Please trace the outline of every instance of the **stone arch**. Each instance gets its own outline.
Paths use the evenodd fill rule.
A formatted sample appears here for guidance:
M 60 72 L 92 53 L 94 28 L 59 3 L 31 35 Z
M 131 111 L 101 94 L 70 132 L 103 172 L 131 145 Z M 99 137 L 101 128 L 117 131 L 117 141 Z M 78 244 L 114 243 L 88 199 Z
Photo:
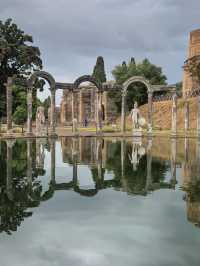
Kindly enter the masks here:
M 138 82 L 139 82 L 145 85 L 147 89 L 148 93 L 151 92 L 152 92 L 152 88 L 150 82 L 148 80 L 141 76 L 134 76 L 130 78 L 123 83 L 123 87 L 122 88 L 124 93 L 126 94 L 127 92 L 128 87 L 132 84 Z
M 56 84 L 55 80 L 51 74 L 47 72 L 43 71 L 35 71 L 31 76 L 29 80 L 29 87 L 33 87 L 33 86 L 35 82 L 38 77 L 45 79 L 49 84 L 50 86 L 50 90 L 55 90 L 56 88 Z
M 152 130 L 152 97 L 153 91 L 152 86 L 148 80 L 142 76 L 133 76 L 124 82 L 122 86 L 122 101 L 121 120 L 121 131 L 124 133 L 126 129 L 126 125 L 125 110 L 125 100 L 127 92 L 129 86 L 134 83 L 139 82 L 145 85 L 147 89 L 148 97 L 148 132 L 150 133 Z
M 28 85 L 27 102 L 28 113 L 27 124 L 27 135 L 32 135 L 32 92 L 34 84 L 37 78 L 39 78 L 39 77 L 44 79 L 49 83 L 51 94 L 51 98 L 50 123 L 50 134 L 51 136 L 55 136 L 56 135 L 55 130 L 55 102 L 56 84 L 55 80 L 53 77 L 50 73 L 43 71 L 35 71 L 31 76 L 28 81 Z
M 74 84 L 73 89 L 77 90 L 80 84 L 84 82 L 90 82 L 96 86 L 98 90 L 98 91 L 102 91 L 102 85 L 95 80 L 96 79 L 89 75 L 84 75 L 75 80 Z
M 97 81 L 96 80 L 95 78 L 90 75 L 84 75 L 78 78 L 77 78 L 73 84 L 72 97 L 72 118 L 73 132 L 77 131 L 75 129 L 74 123 L 75 125 L 75 116 L 74 112 L 75 108 L 74 97 L 74 92 L 80 90 L 79 85 L 84 82 L 89 82 L 95 85 L 97 89 L 96 114 L 96 120 L 97 130 L 100 131 L 101 131 L 101 122 L 102 112 L 101 108 L 102 104 L 102 94 L 103 90 L 102 88 L 102 84 Z

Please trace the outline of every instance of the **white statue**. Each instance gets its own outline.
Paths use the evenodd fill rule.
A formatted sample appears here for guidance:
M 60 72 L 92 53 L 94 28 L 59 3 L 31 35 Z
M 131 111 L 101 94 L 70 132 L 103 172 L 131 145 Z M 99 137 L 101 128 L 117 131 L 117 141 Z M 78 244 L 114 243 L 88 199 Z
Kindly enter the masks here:
M 40 106 L 37 108 L 36 117 L 36 134 L 38 135 L 42 135 L 46 134 L 45 129 L 46 129 L 45 122 L 44 107 Z
M 140 128 L 139 121 L 140 116 L 140 112 L 138 108 L 138 103 L 136 102 L 134 102 L 134 107 L 131 111 L 130 115 L 131 115 L 133 125 L 133 129 L 138 129 Z
M 132 119 L 132 123 L 133 127 L 132 126 L 133 131 L 133 135 L 138 136 L 142 136 L 142 128 L 146 123 L 145 118 L 142 117 L 140 113 L 140 111 L 138 107 L 138 103 L 136 102 L 134 102 L 134 107 L 131 111 L 130 115 Z

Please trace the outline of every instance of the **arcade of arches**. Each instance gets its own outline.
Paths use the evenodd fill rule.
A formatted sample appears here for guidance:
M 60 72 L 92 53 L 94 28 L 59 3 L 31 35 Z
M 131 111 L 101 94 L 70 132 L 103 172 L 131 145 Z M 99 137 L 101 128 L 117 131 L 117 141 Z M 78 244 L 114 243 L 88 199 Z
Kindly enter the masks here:
M 56 90 L 61 89 L 63 93 L 60 109 L 60 122 L 62 126 L 72 125 L 73 132 L 75 119 L 80 127 L 86 121 L 96 126 L 97 130 L 101 132 L 103 123 L 111 123 L 116 120 L 117 114 L 115 105 L 108 96 L 109 90 L 121 91 L 122 99 L 121 122 L 121 130 L 124 134 L 126 130 L 126 115 L 125 111 L 126 107 L 126 100 L 127 90 L 130 85 L 136 82 L 141 82 L 146 86 L 148 95 L 148 115 L 147 119 L 148 133 L 152 133 L 153 120 L 153 97 L 156 92 L 168 92 L 172 100 L 171 121 L 171 129 L 172 135 L 177 135 L 177 99 L 178 95 L 175 86 L 153 85 L 143 77 L 134 76 L 127 80 L 124 84 L 120 85 L 113 82 L 107 82 L 99 85 L 91 76 L 86 75 L 79 78 L 73 83 L 66 83 L 56 82 L 52 75 L 43 71 L 35 71 L 25 85 L 27 88 L 27 106 L 28 110 L 27 125 L 27 129 L 26 133 L 29 137 L 33 135 L 32 124 L 32 92 L 36 78 L 42 78 L 48 82 L 51 95 L 51 105 L 49 114 L 50 128 L 48 133 L 52 136 L 56 135 L 56 109 L 55 102 Z M 189 98 L 196 97 L 197 106 L 196 115 L 196 125 L 197 135 L 200 136 L 200 29 L 195 31 L 191 32 L 190 37 L 189 51 L 188 58 L 185 62 L 184 67 L 183 89 L 184 111 L 184 128 L 186 133 L 189 131 Z M 14 77 L 9 77 L 6 84 L 7 90 L 7 135 L 12 135 L 12 87 L 14 83 Z M 88 82 L 88 85 L 83 85 L 84 82 Z
M 152 129 L 152 99 L 154 92 L 163 91 L 168 91 L 173 94 L 172 127 L 172 133 L 176 135 L 176 90 L 174 86 L 152 85 L 144 77 L 134 76 L 127 80 L 122 86 L 117 84 L 114 82 L 110 82 L 99 84 L 90 76 L 83 76 L 79 78 L 73 83 L 63 83 L 55 82 L 55 80 L 49 73 L 42 71 L 34 72 L 26 84 L 27 90 L 27 108 L 28 112 L 27 123 L 27 136 L 33 136 L 32 123 L 32 93 L 36 79 L 39 78 L 45 79 L 48 83 L 50 87 L 51 96 L 50 119 L 50 128 L 49 135 L 53 136 L 56 135 L 56 108 L 55 104 L 56 90 L 59 89 L 63 90 L 63 97 L 61 105 L 61 123 L 67 124 L 71 116 L 72 129 L 75 134 L 75 120 L 80 123 L 86 118 L 95 123 L 98 131 L 101 131 L 103 121 L 105 122 L 112 121 L 116 116 L 116 111 L 112 102 L 107 102 L 110 100 L 107 96 L 108 91 L 113 90 L 115 91 L 120 90 L 122 94 L 121 130 L 124 134 L 125 130 L 125 117 L 126 95 L 128 87 L 135 82 L 141 82 L 146 86 L 148 95 L 148 131 L 151 135 Z M 14 80 L 11 76 L 6 84 L 7 88 L 7 128 L 8 134 L 12 134 L 12 87 L 14 83 Z M 94 84 L 92 87 L 91 85 L 84 87 L 79 85 L 84 82 L 88 82 Z

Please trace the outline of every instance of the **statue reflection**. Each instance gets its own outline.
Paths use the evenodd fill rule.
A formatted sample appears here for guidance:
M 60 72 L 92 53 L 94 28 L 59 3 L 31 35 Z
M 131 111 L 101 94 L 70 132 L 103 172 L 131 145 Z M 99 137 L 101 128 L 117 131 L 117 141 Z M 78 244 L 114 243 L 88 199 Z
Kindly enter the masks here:
M 36 168 L 41 169 L 45 168 L 44 167 L 44 160 L 45 158 L 44 147 L 46 143 L 46 139 L 42 138 L 38 138 L 40 139 L 36 139 Z
M 132 144 L 132 151 L 131 156 L 129 153 L 129 159 L 130 161 L 133 166 L 133 171 L 136 171 L 137 169 L 137 167 L 141 158 L 145 155 L 145 149 L 142 145 L 142 143 L 140 139 L 138 140 L 140 141 L 133 141 Z

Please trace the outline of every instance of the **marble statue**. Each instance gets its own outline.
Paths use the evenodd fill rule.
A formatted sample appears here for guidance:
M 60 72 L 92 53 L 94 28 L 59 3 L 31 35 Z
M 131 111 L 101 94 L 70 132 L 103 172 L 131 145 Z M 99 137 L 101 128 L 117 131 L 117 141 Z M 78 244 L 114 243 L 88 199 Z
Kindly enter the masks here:
M 136 102 L 134 102 L 134 107 L 131 111 L 131 115 L 130 113 L 132 119 L 133 127 L 133 131 L 134 129 L 138 129 L 140 128 L 139 121 L 140 116 L 140 112 L 138 108 L 138 103 Z
M 134 107 L 131 111 L 130 115 L 132 119 L 132 124 L 133 136 L 139 137 L 142 136 L 142 128 L 146 123 L 145 118 L 142 117 L 140 113 L 140 111 L 138 107 L 138 103 L 136 102 L 134 102 Z
M 36 135 L 41 136 L 46 135 L 46 126 L 45 122 L 44 107 L 40 106 L 37 108 L 36 117 Z

